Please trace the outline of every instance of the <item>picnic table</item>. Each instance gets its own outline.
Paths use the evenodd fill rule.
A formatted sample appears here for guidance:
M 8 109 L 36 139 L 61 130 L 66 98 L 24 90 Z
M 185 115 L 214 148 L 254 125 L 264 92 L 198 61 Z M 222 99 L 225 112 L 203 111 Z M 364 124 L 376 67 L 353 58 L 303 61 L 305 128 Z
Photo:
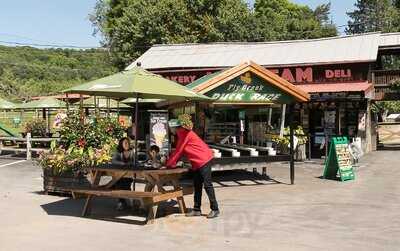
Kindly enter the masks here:
M 72 189 L 72 194 L 75 199 L 81 195 L 87 196 L 82 212 L 82 216 L 87 216 L 91 208 L 91 202 L 94 196 L 110 197 L 119 198 L 140 200 L 148 211 L 146 223 L 152 223 L 156 215 L 159 203 L 171 199 L 176 199 L 181 213 L 186 213 L 186 207 L 183 196 L 184 194 L 183 188 L 179 183 L 179 178 L 188 170 L 184 168 L 168 169 L 156 169 L 152 170 L 127 168 L 103 167 L 94 167 L 92 168 L 87 168 L 88 173 L 90 176 L 91 187 L 86 189 Z M 120 190 L 112 188 L 122 178 L 134 178 L 144 179 L 146 184 L 143 191 Z M 112 179 L 106 184 L 100 186 L 100 180 L 102 176 L 110 176 Z M 167 189 L 167 186 L 172 186 L 174 189 Z M 185 191 L 185 194 L 192 193 Z

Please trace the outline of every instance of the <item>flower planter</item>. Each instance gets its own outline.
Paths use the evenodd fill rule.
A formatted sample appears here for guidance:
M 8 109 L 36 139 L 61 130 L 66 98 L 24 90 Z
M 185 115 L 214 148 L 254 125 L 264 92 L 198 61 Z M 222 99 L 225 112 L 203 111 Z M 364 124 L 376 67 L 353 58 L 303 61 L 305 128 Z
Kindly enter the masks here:
M 306 158 L 306 149 L 305 144 L 300 144 L 302 145 L 298 145 L 296 149 L 294 151 L 294 160 L 297 161 L 304 161 Z M 286 145 L 279 145 L 279 152 L 282 154 L 290 154 L 290 150 L 288 146 Z
M 71 172 L 54 175 L 49 169 L 43 169 L 43 189 L 46 194 L 50 193 L 54 193 L 66 195 L 71 195 L 71 189 L 76 188 L 82 188 L 89 187 L 90 184 L 86 176 L 81 172 L 75 173 Z

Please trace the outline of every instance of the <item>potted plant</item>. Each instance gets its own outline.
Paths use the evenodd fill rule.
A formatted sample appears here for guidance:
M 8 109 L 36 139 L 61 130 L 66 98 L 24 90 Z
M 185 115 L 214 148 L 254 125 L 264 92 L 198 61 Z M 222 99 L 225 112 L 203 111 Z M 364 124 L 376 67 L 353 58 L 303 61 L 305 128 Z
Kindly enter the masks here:
M 72 112 L 63 120 L 60 132 L 60 142 L 52 141 L 49 152 L 42 152 L 37 161 L 43 170 L 44 184 L 44 188 L 45 192 L 58 192 L 67 193 L 71 187 L 76 187 L 83 186 L 88 184 L 84 168 L 110 162 L 118 140 L 122 137 L 125 129 L 120 125 L 116 119 L 108 118 L 104 118 L 96 116 L 87 118 L 82 120 L 78 112 Z
M 303 129 L 300 125 L 298 127 L 294 129 L 294 135 L 297 139 L 297 144 L 295 149 L 294 150 L 294 159 L 298 161 L 303 161 L 306 157 L 305 151 L 306 147 L 305 147 L 308 140 L 308 138 L 305 134 Z M 272 141 L 276 143 L 280 152 L 281 153 L 285 154 L 289 154 L 290 152 L 289 146 L 290 140 L 290 129 L 291 128 L 288 127 L 284 128 L 284 130 L 283 137 L 277 136 L 276 135 L 272 137 Z

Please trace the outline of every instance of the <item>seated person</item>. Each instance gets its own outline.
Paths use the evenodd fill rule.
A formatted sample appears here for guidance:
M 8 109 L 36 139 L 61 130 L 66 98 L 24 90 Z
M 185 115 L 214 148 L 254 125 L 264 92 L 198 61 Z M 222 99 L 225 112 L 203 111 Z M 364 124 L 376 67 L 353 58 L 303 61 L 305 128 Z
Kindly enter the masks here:
M 113 156 L 112 160 L 112 164 L 115 165 L 120 165 L 125 167 L 128 165 L 133 165 L 135 156 L 134 155 L 134 151 L 130 149 L 130 142 L 129 138 L 123 137 L 125 138 L 121 138 L 118 144 L 117 151 Z M 131 178 L 122 178 L 114 185 L 114 189 L 127 190 L 131 190 L 131 185 L 133 181 Z M 124 199 L 119 199 L 118 202 L 117 206 L 117 210 L 123 210 L 127 208 L 128 204 L 126 200 Z
M 149 148 L 148 153 L 148 159 L 146 163 L 149 166 L 153 166 L 151 167 L 157 168 L 161 167 L 162 162 L 161 164 L 160 148 L 156 145 L 153 145 Z

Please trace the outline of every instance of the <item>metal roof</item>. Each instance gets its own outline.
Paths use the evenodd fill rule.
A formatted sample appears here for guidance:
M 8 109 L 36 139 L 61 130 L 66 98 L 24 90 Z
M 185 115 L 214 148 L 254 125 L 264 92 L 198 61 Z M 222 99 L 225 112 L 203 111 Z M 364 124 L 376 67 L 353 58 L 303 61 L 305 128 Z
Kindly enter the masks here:
M 246 60 L 251 60 L 263 66 L 280 66 L 335 63 L 366 62 L 376 61 L 378 48 L 381 41 L 380 37 L 380 33 L 370 33 L 366 34 L 316 39 L 273 42 L 252 42 L 240 43 L 236 42 L 224 43 L 196 44 L 188 44 L 156 45 L 152 47 L 130 65 L 127 69 L 134 67 L 139 61 L 145 69 L 191 68 L 204 67 L 228 67 L 237 65 Z
M 385 33 L 381 34 L 380 38 L 380 42 L 379 46 L 382 47 L 400 47 L 400 32 L 396 32 L 398 33 Z

